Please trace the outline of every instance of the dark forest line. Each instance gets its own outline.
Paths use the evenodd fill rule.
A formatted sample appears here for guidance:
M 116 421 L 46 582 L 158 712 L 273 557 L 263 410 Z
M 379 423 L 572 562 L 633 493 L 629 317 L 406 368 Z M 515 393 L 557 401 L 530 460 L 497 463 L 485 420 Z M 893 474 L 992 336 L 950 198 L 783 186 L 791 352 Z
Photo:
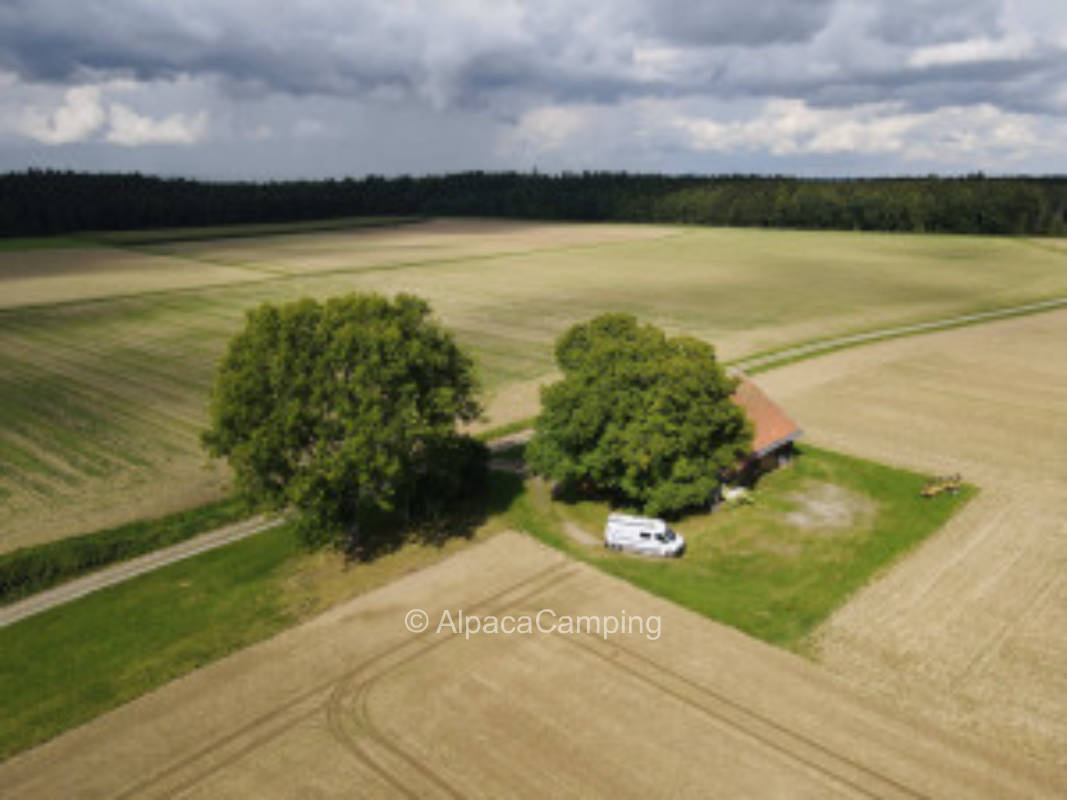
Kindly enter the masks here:
M 1067 177 L 934 177 L 846 179 L 805 179 L 775 176 L 678 176 L 597 172 L 552 174 L 468 172 L 438 176 L 271 182 L 216 182 L 163 178 L 134 174 L 92 174 L 43 170 L 0 174 L 0 236 L 37 236 L 71 232 L 294 221 L 364 215 L 482 216 L 557 220 L 653 222 L 797 228 L 988 234 L 1063 235 L 1067 208 Z

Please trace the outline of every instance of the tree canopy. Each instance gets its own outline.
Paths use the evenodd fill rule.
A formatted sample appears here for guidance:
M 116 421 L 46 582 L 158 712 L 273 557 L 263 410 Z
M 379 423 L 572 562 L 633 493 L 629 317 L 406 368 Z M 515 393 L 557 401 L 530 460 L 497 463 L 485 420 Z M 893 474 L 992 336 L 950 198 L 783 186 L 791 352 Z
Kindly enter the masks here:
M 233 338 L 219 368 L 211 401 L 211 425 L 202 438 L 211 455 L 229 458 L 239 492 L 257 503 L 276 508 L 291 506 L 299 512 L 302 534 L 309 543 L 332 541 L 358 547 L 358 531 L 369 522 L 396 517 L 408 520 L 441 511 L 485 476 L 485 446 L 456 432 L 456 422 L 473 420 L 480 414 L 472 361 L 431 317 L 427 302 L 404 293 L 391 300 L 375 294 L 352 294 L 323 302 L 307 299 L 277 306 L 266 303 L 248 313 L 245 327 Z
M 555 356 L 564 378 L 542 390 L 542 407 L 526 457 L 533 470 L 571 487 L 587 487 L 655 515 L 675 513 L 707 502 L 720 482 L 720 475 L 746 453 L 753 434 L 742 410 L 730 400 L 737 383 L 718 364 L 713 346 L 691 337 L 670 338 L 652 325 L 642 325 L 630 314 L 610 313 L 571 328 L 557 342 Z

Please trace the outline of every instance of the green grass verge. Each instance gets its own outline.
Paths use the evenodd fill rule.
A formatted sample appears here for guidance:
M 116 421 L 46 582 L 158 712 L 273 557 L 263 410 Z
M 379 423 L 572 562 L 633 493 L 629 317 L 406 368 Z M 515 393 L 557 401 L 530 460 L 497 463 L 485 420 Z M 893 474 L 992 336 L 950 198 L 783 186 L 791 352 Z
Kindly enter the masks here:
M 212 660 L 276 632 L 292 620 L 277 588 L 286 564 L 302 552 L 291 527 L 286 525 L 180 562 L 0 629 L 0 759 L 4 758 L 78 724 Z
M 335 604 L 435 562 L 506 527 L 505 511 L 522 488 L 517 476 L 493 472 L 484 508 L 475 509 L 467 529 L 447 538 L 410 538 L 395 550 L 368 563 L 350 564 L 333 551 L 307 552 L 289 523 L 161 568 L 0 629 L 0 761 L 230 653 L 264 639 Z
M 237 499 L 228 498 L 155 519 L 141 520 L 121 526 L 34 546 L 17 549 L 0 555 L 0 606 L 108 565 L 162 548 L 247 517 L 249 513 L 247 507 Z
M 767 475 L 756 488 L 756 503 L 689 517 L 674 525 L 687 539 L 687 552 L 681 560 L 652 559 L 577 545 L 563 530 L 567 522 L 599 537 L 609 510 L 604 504 L 586 502 L 571 504 L 552 502 L 544 485 L 534 482 L 513 508 L 514 523 L 552 546 L 649 591 L 770 643 L 803 650 L 808 634 L 866 582 L 940 527 L 977 491 L 969 485 L 957 495 L 925 500 L 918 495 L 927 478 L 923 475 L 807 446 L 791 466 Z M 806 528 L 786 522 L 786 514 L 804 512 L 807 496 L 819 503 L 827 485 L 834 487 L 832 497 L 844 502 L 851 521 L 844 527 L 817 524 Z

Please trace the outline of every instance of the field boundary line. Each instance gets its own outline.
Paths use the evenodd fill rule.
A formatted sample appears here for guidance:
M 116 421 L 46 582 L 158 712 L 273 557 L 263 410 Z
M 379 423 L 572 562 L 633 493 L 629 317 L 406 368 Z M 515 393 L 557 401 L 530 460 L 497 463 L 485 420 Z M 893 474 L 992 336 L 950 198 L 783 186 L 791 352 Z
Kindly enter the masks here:
M 827 338 L 743 357 L 726 362 L 727 366 L 738 368 L 753 374 L 836 351 L 881 341 L 918 335 L 1059 309 L 1067 306 L 1067 296 L 1060 296 L 1049 299 L 928 321 L 889 327 L 861 333 Z

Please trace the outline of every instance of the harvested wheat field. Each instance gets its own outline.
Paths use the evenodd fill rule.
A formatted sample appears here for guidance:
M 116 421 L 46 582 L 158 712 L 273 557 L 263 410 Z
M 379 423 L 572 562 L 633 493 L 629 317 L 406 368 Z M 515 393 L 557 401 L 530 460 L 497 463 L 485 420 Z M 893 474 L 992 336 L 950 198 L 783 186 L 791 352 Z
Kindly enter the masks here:
M 607 310 L 627 310 L 672 332 L 684 332 L 713 341 L 725 359 L 804 339 L 964 313 L 1067 293 L 1063 254 L 1019 239 L 695 228 L 646 225 L 593 225 L 444 219 L 409 225 L 174 242 L 130 239 L 126 246 L 3 251 L 0 259 L 0 387 L 0 551 L 177 510 L 222 494 L 227 474 L 207 461 L 199 444 L 215 365 L 248 309 L 258 304 L 360 291 L 414 292 L 428 299 L 440 319 L 474 355 L 486 393 L 490 427 L 526 417 L 537 410 L 537 386 L 553 373 L 552 341 L 570 325 Z
M 184 678 L 0 766 L 0 785 L 17 798 L 90 797 L 583 797 L 751 797 L 1052 797 L 1067 790 L 1067 784 L 1034 766 L 974 745 L 849 694 L 840 681 L 800 658 L 764 645 L 575 562 L 519 534 L 504 533 L 475 548 L 334 609 L 313 621 Z M 544 608 L 563 615 L 659 616 L 659 639 L 638 632 L 607 638 L 593 634 L 474 635 L 470 638 L 435 629 L 444 610 L 478 615 L 535 614 Z M 432 627 L 420 636 L 404 630 L 404 613 L 415 607 L 428 611 Z
M 882 461 L 940 473 L 960 472 L 982 492 L 940 532 L 879 580 L 860 592 L 822 627 L 817 636 L 818 660 L 859 690 L 1001 749 L 1022 753 L 1062 767 L 1067 766 L 1067 507 L 1067 311 L 1056 312 L 874 345 L 786 367 L 761 376 L 761 383 L 800 420 L 812 439 L 832 447 Z

